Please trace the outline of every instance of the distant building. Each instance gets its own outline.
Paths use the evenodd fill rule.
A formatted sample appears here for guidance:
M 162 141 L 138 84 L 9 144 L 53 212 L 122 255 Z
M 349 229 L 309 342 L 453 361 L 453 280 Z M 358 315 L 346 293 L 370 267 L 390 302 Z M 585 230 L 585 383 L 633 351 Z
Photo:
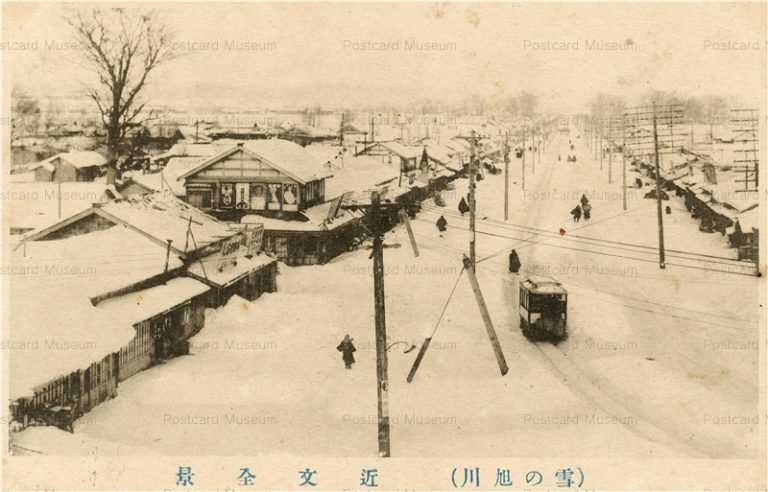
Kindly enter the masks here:
M 81 181 L 92 181 L 104 173 L 107 163 L 106 159 L 100 154 L 94 151 L 73 151 L 55 155 L 43 161 L 27 166 L 27 170 L 35 172 L 35 181 L 60 182 Z

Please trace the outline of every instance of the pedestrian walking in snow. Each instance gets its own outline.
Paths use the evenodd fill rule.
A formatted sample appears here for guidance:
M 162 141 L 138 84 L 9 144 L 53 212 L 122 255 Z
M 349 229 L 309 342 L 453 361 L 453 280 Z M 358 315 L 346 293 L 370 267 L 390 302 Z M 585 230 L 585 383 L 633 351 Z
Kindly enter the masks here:
M 591 217 L 591 206 L 588 202 L 586 204 L 582 206 L 584 219 L 588 221 Z
M 509 259 L 509 271 L 512 273 L 518 273 L 521 267 L 521 263 L 518 255 L 514 249 L 510 252 Z
M 579 222 L 580 218 L 581 218 L 582 212 L 581 208 L 578 204 L 575 208 L 571 210 L 571 213 L 573 217 L 574 222 Z
M 580 201 L 582 207 L 587 204 L 588 204 L 589 201 L 585 194 L 582 194 Z
M 468 205 L 466 200 L 462 197 L 458 205 L 458 209 L 463 217 L 465 213 L 470 211 L 470 207 Z
M 342 352 L 342 356 L 346 369 L 350 369 L 352 365 L 355 361 L 354 355 L 353 355 L 356 349 L 353 343 L 353 339 L 347 333 L 344 338 L 341 342 L 337 347 L 338 351 Z
M 436 226 L 440 232 L 440 236 L 443 237 L 443 233 L 447 230 L 447 221 L 444 216 L 441 215 L 436 222 Z

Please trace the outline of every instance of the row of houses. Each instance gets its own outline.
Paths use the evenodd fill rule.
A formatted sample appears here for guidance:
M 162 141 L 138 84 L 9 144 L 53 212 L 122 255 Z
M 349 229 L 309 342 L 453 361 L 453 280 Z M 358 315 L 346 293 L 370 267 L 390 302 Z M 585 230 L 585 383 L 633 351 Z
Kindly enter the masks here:
M 263 252 L 263 228 L 259 225 L 242 226 L 224 223 L 166 193 L 152 193 L 100 203 L 26 236 L 13 252 L 8 340 L 11 377 L 10 382 L 11 410 L 15 427 L 40 424 L 70 425 L 71 421 L 105 400 L 115 396 L 120 382 L 140 371 L 188 351 L 188 340 L 205 325 L 205 309 L 223 305 L 234 294 L 253 301 L 265 292 L 276 292 L 277 260 Z
M 60 193 L 57 217 L 15 228 L 22 240 L 15 249 L 13 264 L 20 274 L 12 277 L 9 345 L 20 349 L 11 352 L 11 408 L 15 425 L 53 424 L 65 427 L 81 414 L 117 394 L 120 382 L 145 369 L 188 351 L 188 339 L 205 326 L 205 309 L 220 306 L 235 294 L 250 300 L 277 289 L 278 260 L 290 265 L 319 264 L 359 245 L 367 235 L 366 212 L 371 189 L 379 190 L 385 202 L 395 202 L 411 212 L 429 193 L 441 189 L 462 172 L 468 146 L 461 138 L 444 145 L 425 139 L 413 146 L 394 141 L 367 143 L 356 152 L 343 146 L 313 144 L 305 147 L 283 139 L 221 140 L 205 144 L 181 142 L 158 158 L 162 173 L 133 172 L 115 186 L 108 186 L 85 207 L 90 197 L 63 213 Z M 67 186 L 84 185 L 103 185 L 74 182 Z
M 663 155 L 664 164 L 660 177 L 665 190 L 672 192 L 684 199 L 686 208 L 695 219 L 699 220 L 701 232 L 717 232 L 727 236 L 732 247 L 738 248 L 738 258 L 758 262 L 759 220 L 759 193 L 755 191 L 745 191 L 744 173 L 734 171 L 730 166 L 720 166 L 710 156 L 685 149 Z M 634 166 L 645 171 L 651 178 L 656 179 L 655 163 L 648 159 L 637 158 L 632 161 Z
M 349 194 L 384 187 L 400 190 L 396 200 L 410 207 L 462 171 L 464 155 L 468 155 L 467 143 L 456 139 L 453 148 L 425 140 L 418 145 L 405 145 L 397 141 L 373 142 L 355 152 L 349 147 L 327 144 L 300 145 L 282 139 L 269 139 L 240 141 L 227 139 L 208 143 L 180 143 L 155 159 L 164 161 L 163 172 L 150 174 L 133 173 L 130 178 L 145 187 L 158 190 L 167 189 L 190 204 L 224 221 L 264 224 L 264 248 L 288 265 L 320 264 L 358 244 L 364 234 L 364 215 L 358 205 L 348 206 Z

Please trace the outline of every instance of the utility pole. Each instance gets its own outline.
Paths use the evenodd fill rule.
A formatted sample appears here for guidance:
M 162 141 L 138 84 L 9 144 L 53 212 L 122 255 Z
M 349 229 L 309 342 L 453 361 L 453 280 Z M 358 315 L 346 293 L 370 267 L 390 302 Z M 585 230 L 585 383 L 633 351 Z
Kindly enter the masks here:
M 532 146 L 531 145 L 532 153 L 532 160 L 531 158 L 532 166 L 532 174 L 536 175 L 535 174 L 536 154 L 536 150 L 534 149 L 536 142 L 535 137 L 536 133 L 534 128 L 532 128 L 531 136 L 531 140 Z
M 525 191 L 525 159 L 527 151 L 526 145 L 527 131 L 527 127 L 524 123 L 523 129 L 523 133 L 522 156 L 522 190 Z
M 380 203 L 380 197 L 378 192 L 372 192 L 371 197 L 371 222 L 374 234 L 372 255 L 373 259 L 375 326 L 376 353 L 378 413 L 378 448 L 380 457 L 390 457 L 390 429 L 388 409 L 388 370 L 385 311 L 384 275 L 383 254 L 383 232 L 381 228 Z
M 599 120 L 599 141 L 598 148 L 600 164 L 600 170 L 604 169 L 603 168 L 603 127 L 602 116 Z
M 505 171 L 504 180 L 505 178 L 504 187 L 504 220 L 507 221 L 509 217 L 509 154 L 510 150 L 509 145 L 509 131 L 507 131 L 505 135 L 504 148 L 504 153 Z
M 499 342 L 475 274 L 476 262 L 476 208 L 475 171 L 475 143 L 476 137 L 473 129 L 470 139 L 471 147 L 469 190 L 470 196 L 470 229 L 471 233 L 469 245 L 469 259 L 465 255 L 463 261 L 464 267 L 468 274 L 475 297 L 490 341 L 502 376 L 508 372 L 508 368 Z
M 665 269 L 665 262 L 664 239 L 661 191 L 661 182 L 660 165 L 658 143 L 656 108 L 655 102 L 652 107 L 653 113 L 653 122 L 654 144 L 656 179 L 657 211 L 659 243 L 659 263 L 660 269 Z
M 470 257 L 473 267 L 476 259 L 475 244 L 476 235 L 475 230 L 475 217 L 476 213 L 475 204 L 475 183 L 476 179 L 475 172 L 475 137 L 475 131 L 472 129 L 470 139 L 470 151 L 469 174 L 469 190 L 470 224 L 471 237 L 470 238 L 469 249 Z
M 612 185 L 612 165 L 613 143 L 612 139 L 613 137 L 613 119 L 612 116 L 609 120 L 608 137 L 608 156 L 609 160 L 608 165 L 609 170 L 608 177 L 608 183 Z
M 464 267 L 467 273 L 474 294 L 490 341 L 502 376 L 506 375 L 508 368 L 505 358 L 494 328 L 477 279 L 475 269 L 475 263 L 464 255 L 463 261 Z
M 622 180 L 622 200 L 623 210 L 626 211 L 627 209 L 627 195 L 626 172 L 626 156 L 627 150 L 626 133 L 625 124 L 624 120 L 625 116 L 622 116 Z

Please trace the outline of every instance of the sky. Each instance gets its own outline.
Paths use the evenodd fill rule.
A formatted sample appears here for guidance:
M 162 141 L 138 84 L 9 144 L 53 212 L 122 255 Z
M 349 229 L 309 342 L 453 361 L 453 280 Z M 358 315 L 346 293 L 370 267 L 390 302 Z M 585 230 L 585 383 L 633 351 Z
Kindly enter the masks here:
M 586 3 L 562 4 L 359 3 L 233 4 L 201 3 L 151 4 L 175 34 L 174 48 L 182 55 L 153 73 L 145 95 L 154 103 L 183 106 L 212 105 L 244 108 L 405 104 L 426 97 L 453 104 L 471 94 L 502 97 L 526 90 L 538 95 L 542 110 L 557 112 L 580 112 L 598 91 L 634 98 L 651 90 L 675 91 L 682 95 L 721 94 L 756 101 L 764 92 L 766 72 L 766 5 L 709 3 L 652 4 Z M 59 4 L 5 4 L 3 10 L 3 52 L 7 81 L 37 95 L 80 94 L 89 77 L 78 62 L 78 51 L 66 43 L 72 39 L 70 29 L 62 20 L 66 8 Z M 415 49 L 429 44 L 431 51 Z

